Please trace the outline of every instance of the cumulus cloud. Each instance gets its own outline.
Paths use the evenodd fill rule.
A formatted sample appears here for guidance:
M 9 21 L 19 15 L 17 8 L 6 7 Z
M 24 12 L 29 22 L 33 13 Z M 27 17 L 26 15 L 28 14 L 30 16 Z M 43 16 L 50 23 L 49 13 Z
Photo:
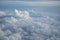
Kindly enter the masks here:
M 16 15 L 17 15 L 25 19 L 27 19 L 31 16 L 29 16 L 29 12 L 27 11 L 18 11 L 16 8 L 15 11 Z
M 16 18 L 12 17 L 10 18 L 12 19 L 6 20 L 6 21 L 10 23 L 17 23 L 18 21 Z
M 60 40 L 60 32 L 59 31 L 60 31 L 60 27 L 59 27 L 60 25 L 58 25 L 59 24 L 59 22 L 57 22 L 54 18 L 51 18 L 49 15 L 46 16 L 46 15 L 42 14 L 41 17 L 38 18 L 32 17 L 30 16 L 30 13 L 28 11 L 25 10 L 25 11 L 18 10 L 16 9 L 14 10 L 15 13 L 13 13 L 13 16 L 10 16 L 8 17 L 8 15 L 6 15 L 7 17 L 5 17 L 0 21 L 1 23 L 0 23 L 0 34 L 2 34 L 0 35 L 0 40 Z M 2 22 L 4 22 L 3 24 Z M 36 12 L 38 14 L 38 13 Z M 6 14 L 6 13 L 5 13 Z M 15 15 L 16 14 L 16 15 Z M 55 16 L 54 16 L 55 17 Z M 4 21 L 3 21 L 4 20 Z M 58 25 L 58 26 L 57 26 Z

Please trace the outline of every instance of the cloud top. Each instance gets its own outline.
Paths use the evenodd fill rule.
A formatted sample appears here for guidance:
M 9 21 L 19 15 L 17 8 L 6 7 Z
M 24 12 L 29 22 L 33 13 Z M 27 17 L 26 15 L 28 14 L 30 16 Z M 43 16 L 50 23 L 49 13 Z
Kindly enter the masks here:
M 16 15 L 17 15 L 26 19 L 30 18 L 29 17 L 29 12 L 27 11 L 18 11 L 16 8 L 15 11 Z

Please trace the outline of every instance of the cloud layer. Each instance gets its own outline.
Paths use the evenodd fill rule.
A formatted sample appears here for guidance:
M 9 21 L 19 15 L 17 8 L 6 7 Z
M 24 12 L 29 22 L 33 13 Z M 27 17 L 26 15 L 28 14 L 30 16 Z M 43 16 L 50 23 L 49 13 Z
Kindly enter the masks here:
M 42 13 L 39 13 L 40 14 L 40 17 L 37 18 L 36 17 L 33 17 L 30 15 L 31 13 L 30 12 L 32 12 L 32 14 L 36 14 L 35 12 L 32 12 L 32 11 L 29 12 L 29 11 L 26 10 L 25 11 L 18 10 L 16 9 L 14 10 L 14 13 L 11 13 L 11 14 L 13 14 L 12 16 L 11 15 L 7 15 L 6 12 L 5 13 L 2 11 L 2 12 L 0 12 L 0 15 L 1 13 L 4 13 L 2 14 L 3 15 L 5 14 L 5 17 L 2 16 L 0 16 L 1 18 L 0 18 L 0 40 L 60 40 L 60 32 L 59 32 L 60 31 L 60 24 L 59 21 L 55 20 L 56 18 L 55 18 L 57 15 L 54 16 L 52 14 L 49 15 L 48 14 L 44 14 L 44 13 L 42 14 Z M 57 18 L 60 17 L 59 15 Z M 37 15 L 38 15 L 38 12 Z M 10 13 L 9 13 L 10 14 Z

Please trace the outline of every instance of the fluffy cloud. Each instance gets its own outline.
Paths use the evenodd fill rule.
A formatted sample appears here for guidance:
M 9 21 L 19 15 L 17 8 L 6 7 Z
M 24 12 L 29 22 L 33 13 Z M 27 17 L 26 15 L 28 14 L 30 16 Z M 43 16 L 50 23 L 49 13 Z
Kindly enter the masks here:
M 60 23 L 59 22 L 57 22 L 57 20 L 54 19 L 55 16 L 53 18 L 51 18 L 52 17 L 46 14 L 46 15 L 44 13 L 43 14 L 41 14 L 41 17 L 38 17 L 39 18 L 31 17 L 30 13 L 28 11 L 25 10 L 25 11 L 18 10 L 16 9 L 14 10 L 15 13 L 14 12 L 13 15 L 8 17 L 8 15 L 6 15 L 7 17 L 5 17 L 2 20 L 0 20 L 1 23 L 0 24 L 0 34 L 2 34 L 0 35 L 0 40 L 60 40 L 60 32 L 59 31 L 60 31 L 60 27 L 59 26 L 60 26 Z M 3 24 L 2 22 L 4 22 Z M 38 14 L 38 13 L 36 12 Z M 6 14 L 6 13 L 5 13 Z M 15 15 L 16 14 L 16 15 Z M 46 15 L 47 15 L 47 16 Z M 4 20 L 4 21 L 3 21 Z
M 15 8 L 16 15 L 17 15 L 25 19 L 28 19 L 29 17 L 29 12 L 27 11 L 19 11 L 16 9 Z

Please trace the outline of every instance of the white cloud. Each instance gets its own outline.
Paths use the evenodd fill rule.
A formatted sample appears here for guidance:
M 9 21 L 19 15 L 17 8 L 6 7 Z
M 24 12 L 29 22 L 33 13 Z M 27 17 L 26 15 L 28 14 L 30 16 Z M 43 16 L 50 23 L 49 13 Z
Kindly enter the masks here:
M 13 23 L 15 23 L 19 21 L 15 18 L 13 17 L 12 16 L 10 21 Z
M 20 16 L 21 11 L 18 11 L 16 8 L 15 11 L 16 15 Z
M 13 24 L 17 24 L 18 22 L 19 21 L 15 18 L 13 17 L 11 17 L 5 21 Z
M 6 15 L 4 11 L 0 11 L 0 16 L 5 16 Z
M 29 12 L 27 11 L 20 11 L 19 9 L 19 12 L 16 8 L 15 10 L 16 16 L 17 14 L 20 18 L 21 17 L 25 19 L 27 19 L 31 16 L 29 16 Z

